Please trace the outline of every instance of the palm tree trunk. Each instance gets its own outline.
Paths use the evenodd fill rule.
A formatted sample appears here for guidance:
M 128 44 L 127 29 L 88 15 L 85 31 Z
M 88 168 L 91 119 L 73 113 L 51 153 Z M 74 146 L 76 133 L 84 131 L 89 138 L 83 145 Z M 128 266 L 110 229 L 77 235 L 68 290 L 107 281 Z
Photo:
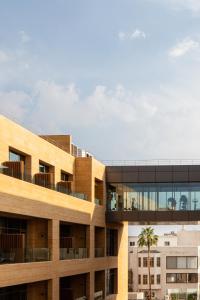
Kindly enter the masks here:
M 148 272 L 149 286 L 149 298 L 148 296 L 149 300 L 151 300 L 151 279 L 150 264 L 150 247 L 148 244 Z

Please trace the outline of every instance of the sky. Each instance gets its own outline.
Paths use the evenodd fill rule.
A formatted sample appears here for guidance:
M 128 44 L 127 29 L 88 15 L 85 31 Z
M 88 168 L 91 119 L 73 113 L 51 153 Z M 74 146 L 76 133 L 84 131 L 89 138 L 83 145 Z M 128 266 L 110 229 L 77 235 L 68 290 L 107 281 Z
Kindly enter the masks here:
M 200 0 L 194 0 L 53 0 L 32 0 L 26 1 L 0 0 L 1 7 L 0 12 L 0 113 L 19 123 L 37 134 L 72 134 L 74 143 L 94 154 L 99 160 L 128 160 L 164 158 L 200 158 L 200 141 L 199 137 L 200 129 Z

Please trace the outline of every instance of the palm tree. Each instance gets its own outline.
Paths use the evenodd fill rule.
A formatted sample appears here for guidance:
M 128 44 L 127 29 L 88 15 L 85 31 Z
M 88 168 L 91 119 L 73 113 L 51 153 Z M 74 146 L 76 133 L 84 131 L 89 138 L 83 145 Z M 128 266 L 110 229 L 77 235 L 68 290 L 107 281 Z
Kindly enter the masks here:
M 151 246 L 156 245 L 158 240 L 158 236 L 154 234 L 154 229 L 151 227 L 146 227 L 145 229 L 144 227 L 138 237 L 138 246 L 141 247 L 147 247 L 148 253 L 148 265 L 147 263 L 148 269 L 148 274 L 149 288 L 148 299 L 151 300 L 151 284 L 150 263 L 150 254 Z

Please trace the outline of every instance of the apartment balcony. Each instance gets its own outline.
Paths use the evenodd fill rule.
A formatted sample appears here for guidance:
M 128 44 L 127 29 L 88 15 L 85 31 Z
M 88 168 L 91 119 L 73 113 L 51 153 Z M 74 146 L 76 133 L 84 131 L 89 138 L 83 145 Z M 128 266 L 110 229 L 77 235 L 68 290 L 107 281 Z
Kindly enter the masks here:
M 62 222 L 60 225 L 60 259 L 63 260 L 80 259 L 84 259 L 89 257 L 89 248 L 87 236 L 89 236 L 89 226 L 85 225 L 72 223 Z
M 17 300 L 38 299 L 47 300 L 48 298 L 48 282 L 46 281 L 42 281 L 38 282 L 11 286 L 0 288 L 0 299 L 5 300 Z
M 79 193 L 71 191 L 71 187 L 70 189 L 71 183 L 67 182 L 65 184 L 62 182 L 58 182 L 58 184 L 54 184 L 53 179 L 54 175 L 51 173 L 38 173 L 36 174 L 32 177 L 31 175 L 24 172 L 20 171 L 20 166 L 19 162 L 13 162 L 17 164 L 11 164 L 19 167 L 13 168 L 10 167 L 11 165 L 6 163 L 2 164 L 7 168 L 1 169 L 0 168 L 0 173 L 7 176 L 13 177 L 17 179 L 31 183 L 49 189 L 68 195 L 78 198 L 82 200 L 86 200 L 87 202 L 87 195 L 83 193 Z
M 89 299 L 89 273 L 85 273 L 85 274 L 70 276 L 60 278 L 60 300 L 85 300 Z
M 0 251 L 0 264 L 7 264 L 12 263 L 10 264 L 17 263 L 22 263 L 35 262 L 50 261 L 51 254 L 49 248 L 32 248 L 4 249 L 1 248 Z
M 95 290 L 94 299 L 97 300 L 103 300 L 105 297 L 105 270 L 101 270 L 103 271 L 96 271 L 95 274 Z
M 88 249 L 86 248 L 60 248 L 60 258 L 61 260 L 74 259 L 81 259 L 88 258 Z

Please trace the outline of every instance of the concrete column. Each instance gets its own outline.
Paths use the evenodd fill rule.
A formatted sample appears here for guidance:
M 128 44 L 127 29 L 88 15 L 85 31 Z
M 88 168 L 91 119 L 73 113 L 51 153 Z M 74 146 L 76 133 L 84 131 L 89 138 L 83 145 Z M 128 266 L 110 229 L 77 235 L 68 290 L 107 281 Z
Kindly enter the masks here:
M 60 250 L 60 246 L 59 242 L 60 238 L 59 239 L 60 231 L 60 224 L 58 220 L 49 220 L 48 223 L 48 235 L 49 247 L 51 250 L 51 257 L 52 261 L 57 261 L 59 260 Z
M 88 291 L 87 293 L 89 297 L 89 300 L 94 300 L 94 271 L 92 271 L 91 273 L 90 271 L 88 278 L 89 276 L 89 280 L 87 280 L 87 291 Z
M 128 299 L 128 222 L 123 222 L 123 225 L 119 228 L 118 239 L 118 287 L 118 295 L 117 299 L 129 300 Z
M 48 300 L 59 300 L 59 278 L 54 278 L 50 280 L 48 282 Z

